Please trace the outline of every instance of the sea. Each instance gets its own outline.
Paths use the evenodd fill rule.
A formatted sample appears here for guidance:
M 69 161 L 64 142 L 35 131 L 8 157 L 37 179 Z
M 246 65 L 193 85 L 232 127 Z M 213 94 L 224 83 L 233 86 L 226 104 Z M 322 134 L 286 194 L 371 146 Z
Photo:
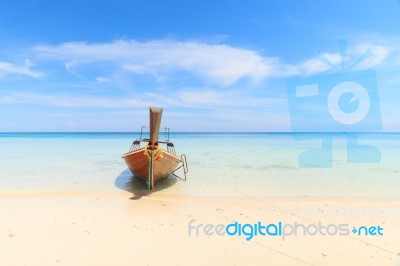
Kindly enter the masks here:
M 174 143 L 177 155 L 186 154 L 188 169 L 186 182 L 181 168 L 176 173 L 179 177 L 172 175 L 156 184 L 155 193 L 177 196 L 240 197 L 350 197 L 400 199 L 400 133 L 245 133 L 241 132 L 225 133 L 187 132 L 183 133 L 172 133 L 168 136 L 160 135 L 160 139 L 168 138 Z M 146 184 L 133 176 L 120 156 L 129 150 L 133 140 L 139 137 L 140 133 L 136 132 L 114 133 L 0 133 L 0 191 L 124 191 L 133 195 L 144 195 L 148 194 Z

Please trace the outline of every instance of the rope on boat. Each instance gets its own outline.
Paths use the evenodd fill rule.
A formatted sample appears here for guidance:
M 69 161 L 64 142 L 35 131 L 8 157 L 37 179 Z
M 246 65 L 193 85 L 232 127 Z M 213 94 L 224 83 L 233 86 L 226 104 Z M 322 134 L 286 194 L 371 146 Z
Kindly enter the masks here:
M 153 152 L 154 155 L 153 160 L 158 160 L 159 158 L 163 158 L 162 154 L 163 150 L 161 146 L 157 146 L 157 149 L 154 151 Z M 146 144 L 144 148 L 144 155 L 146 155 L 150 161 L 150 155 L 147 148 L 148 148 L 148 144 Z
M 154 184 L 153 173 L 153 151 L 150 151 L 149 157 L 149 161 L 148 178 L 148 188 L 151 192 L 154 188 Z

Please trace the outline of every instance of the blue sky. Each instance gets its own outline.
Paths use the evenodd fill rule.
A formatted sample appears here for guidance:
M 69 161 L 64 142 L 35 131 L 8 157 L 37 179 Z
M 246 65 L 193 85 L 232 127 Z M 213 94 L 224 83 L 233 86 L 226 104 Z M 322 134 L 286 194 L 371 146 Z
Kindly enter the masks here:
M 371 107 L 379 109 L 371 121 L 366 114 L 361 130 L 399 131 L 400 95 L 400 2 L 395 0 L 375 1 L 263 1 L 173 1 L 35 0 L 2 0 L 0 7 L 0 131 L 135 131 L 148 122 L 148 106 L 164 106 L 163 124 L 175 131 L 292 131 L 294 122 L 304 125 L 304 130 L 310 131 L 336 128 L 340 131 L 351 131 L 352 127 L 346 119 L 362 102 L 348 98 L 349 106 L 342 120 L 344 126 L 330 127 L 327 117 L 336 115 L 325 98 L 307 101 L 305 105 L 295 102 L 300 107 L 315 112 L 309 119 L 305 118 L 309 113 L 291 109 L 289 80 L 311 79 L 323 85 L 338 72 L 372 70 L 376 75 L 376 85 L 368 88 L 380 97 L 370 96 Z M 367 51 L 370 56 L 349 70 L 348 68 Z M 345 55 L 340 50 L 340 40 L 347 40 Z M 344 58 L 344 68 L 340 67 Z

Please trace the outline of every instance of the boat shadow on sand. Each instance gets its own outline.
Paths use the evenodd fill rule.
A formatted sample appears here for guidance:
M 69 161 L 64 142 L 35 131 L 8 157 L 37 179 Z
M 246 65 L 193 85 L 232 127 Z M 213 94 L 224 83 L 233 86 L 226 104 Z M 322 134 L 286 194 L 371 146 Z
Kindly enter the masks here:
M 129 169 L 125 169 L 116 179 L 114 183 L 117 188 L 127 191 L 134 194 L 130 199 L 133 200 L 137 200 L 145 196 L 155 192 L 163 190 L 172 186 L 176 183 L 177 179 L 171 175 L 167 178 L 165 178 L 157 182 L 154 188 L 154 191 L 149 191 L 148 186 L 145 182 L 141 180 L 137 177 L 133 176 Z

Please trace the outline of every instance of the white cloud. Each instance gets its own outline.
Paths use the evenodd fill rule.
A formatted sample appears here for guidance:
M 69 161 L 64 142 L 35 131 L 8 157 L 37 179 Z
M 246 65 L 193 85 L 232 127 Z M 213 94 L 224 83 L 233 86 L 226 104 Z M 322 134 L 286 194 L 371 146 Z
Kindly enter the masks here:
M 133 40 L 121 40 L 105 43 L 70 42 L 57 45 L 44 45 L 33 47 L 37 60 L 60 61 L 67 71 L 80 79 L 86 75 L 79 72 L 91 69 L 111 68 L 111 71 L 96 74 L 102 76 L 106 73 L 134 73 L 140 75 L 148 74 L 153 76 L 159 81 L 164 81 L 174 74 L 182 71 L 200 77 L 206 83 L 224 86 L 229 86 L 242 79 L 247 79 L 252 82 L 258 83 L 269 78 L 281 78 L 300 74 L 309 75 L 341 69 L 341 57 L 338 50 L 336 53 L 328 52 L 322 53 L 319 58 L 310 58 L 298 63 L 289 64 L 285 63 L 278 57 L 265 56 L 254 50 L 237 47 L 226 44 L 209 44 L 197 41 L 181 41 L 165 39 L 141 42 Z M 389 65 L 398 64 L 400 56 L 399 49 L 396 48 L 397 39 L 374 39 L 369 41 L 365 39 L 358 39 L 358 43 L 349 46 L 345 59 L 345 67 L 349 67 L 357 61 L 366 51 L 370 50 L 373 55 L 356 65 L 355 69 L 373 68 L 384 64 Z M 36 78 L 42 77 L 43 73 L 33 70 L 29 60 L 22 66 L 0 61 L 0 75 L 13 74 L 25 75 Z M 92 64 L 95 68 L 80 66 Z M 325 63 L 321 57 L 327 58 Z M 111 79 L 111 77 L 104 76 L 105 79 Z M 40 61 L 44 66 L 46 62 Z M 328 60 L 332 65 L 327 64 Z
M 193 91 L 182 91 L 178 93 L 178 99 L 183 103 L 187 105 L 200 106 L 215 106 L 217 105 L 224 106 L 230 103 L 231 101 L 230 97 L 225 93 L 221 93 L 217 91 L 207 90 L 209 91 L 197 91 L 191 90 Z
M 109 78 L 101 77 L 97 77 L 94 79 L 98 82 L 110 82 L 111 80 Z
M 159 40 L 144 42 L 119 40 L 110 43 L 92 44 L 84 42 L 74 42 L 53 46 L 38 46 L 34 48 L 43 58 L 63 61 L 69 72 L 72 66 L 101 62 L 110 63 L 123 70 L 139 74 L 149 74 L 157 76 L 173 71 L 187 71 L 205 78 L 209 81 L 226 86 L 230 85 L 243 78 L 247 78 L 254 82 L 258 82 L 268 77 L 275 76 L 283 76 L 294 73 L 295 69 L 280 62 L 278 58 L 272 58 L 264 57 L 254 51 L 221 44 L 208 44 L 197 42 L 184 42 L 169 40 Z
M 308 60 L 299 64 L 298 66 L 299 72 L 303 74 L 308 76 L 309 75 L 315 74 L 328 71 L 331 70 L 331 67 L 323 63 L 321 60 L 317 59 L 311 59 L 309 60 Z
M 386 45 L 376 44 L 363 44 L 356 47 L 351 53 L 353 57 L 352 64 L 356 63 L 358 59 L 364 55 L 370 53 L 370 56 L 365 59 L 364 61 L 360 62 L 358 66 L 354 66 L 357 68 L 373 68 L 387 63 L 392 64 L 388 61 L 393 61 L 393 58 L 389 55 L 392 55 L 397 52 L 398 55 L 399 51 L 390 46 Z
M 261 97 L 251 96 L 245 92 L 233 91 L 225 92 L 221 91 L 207 90 L 198 91 L 194 90 L 184 90 L 177 93 L 177 103 L 191 107 L 246 107 L 255 108 L 259 107 L 268 108 L 272 108 L 283 107 L 287 105 L 287 101 L 285 98 L 267 97 L 269 98 Z
M 361 43 L 347 49 L 344 59 L 339 53 L 323 53 L 317 58 L 309 59 L 297 64 L 297 68 L 301 74 L 308 75 L 317 74 L 323 72 L 343 70 L 349 70 L 373 68 L 379 67 L 383 65 L 392 65 L 396 58 L 395 54 L 400 52 L 387 44 L 377 44 Z M 343 58 L 345 62 L 341 62 Z
M 281 78 L 300 74 L 309 75 L 342 69 L 342 59 L 340 53 L 324 52 L 317 58 L 308 59 L 296 64 L 284 64 L 279 57 L 266 57 L 254 50 L 239 48 L 224 44 L 208 44 L 194 41 L 156 40 L 144 42 L 140 42 L 133 40 L 120 40 L 115 42 L 91 44 L 84 42 L 71 42 L 53 46 L 47 45 L 34 47 L 34 50 L 39 53 L 40 57 L 50 60 L 59 60 L 63 62 L 67 71 L 76 76 L 81 77 L 74 68 L 85 64 L 104 63 L 120 71 L 129 72 L 141 75 L 146 74 L 152 75 L 158 80 L 163 80 L 174 72 L 185 71 L 190 74 L 194 74 L 202 78 L 206 82 L 224 86 L 229 86 L 244 78 L 256 83 L 260 82 L 268 78 Z M 360 42 L 348 48 L 345 58 L 345 69 L 350 67 L 369 49 L 373 55 L 356 65 L 354 69 L 361 69 L 377 67 L 387 62 L 388 58 L 397 51 L 383 42 L 374 44 Z
M 0 98 L 0 102 L 7 104 L 31 104 L 46 105 L 62 107 L 77 108 L 94 108 L 98 107 L 103 108 L 125 108 L 146 107 L 151 106 L 156 104 L 155 102 L 147 100 L 135 99 L 111 99 L 106 97 L 90 96 L 73 96 L 50 94 L 42 94 L 27 92 L 22 92 L 20 93 L 10 93 L 1 97 Z
M 44 75 L 41 72 L 32 70 L 31 67 L 34 65 L 27 59 L 22 67 L 8 62 L 4 62 L 0 61 L 0 76 L 11 75 L 20 75 L 27 76 L 38 79 L 42 77 Z
M 177 108 L 205 108 L 209 109 L 228 108 L 248 108 L 252 109 L 257 108 L 272 109 L 270 110 L 284 108 L 287 104 L 287 99 L 270 97 L 268 98 L 256 97 L 237 91 L 228 91 L 230 92 L 207 90 L 200 91 L 188 90 L 172 92 L 167 94 L 143 93 L 140 97 L 125 99 L 127 98 L 115 98 L 85 95 L 78 95 L 74 96 L 57 94 L 42 94 L 30 92 L 11 92 L 0 97 L 0 103 L 7 104 L 27 104 L 46 105 L 70 108 L 94 108 L 117 109 L 127 109 L 146 108 L 150 106 L 179 107 Z

